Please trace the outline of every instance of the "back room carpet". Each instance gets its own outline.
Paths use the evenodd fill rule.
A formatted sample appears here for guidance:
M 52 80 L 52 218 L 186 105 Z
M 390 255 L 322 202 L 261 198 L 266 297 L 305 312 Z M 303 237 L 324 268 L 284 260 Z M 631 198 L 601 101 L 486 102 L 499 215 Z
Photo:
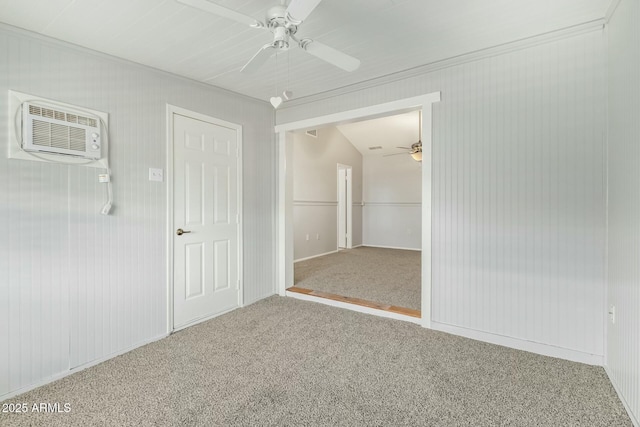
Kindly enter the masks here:
M 421 306 L 421 252 L 417 251 L 367 247 L 359 247 L 354 249 L 342 250 L 336 253 L 294 263 L 294 283 L 296 287 L 331 293 L 346 297 L 357 298 L 378 303 L 419 310 Z

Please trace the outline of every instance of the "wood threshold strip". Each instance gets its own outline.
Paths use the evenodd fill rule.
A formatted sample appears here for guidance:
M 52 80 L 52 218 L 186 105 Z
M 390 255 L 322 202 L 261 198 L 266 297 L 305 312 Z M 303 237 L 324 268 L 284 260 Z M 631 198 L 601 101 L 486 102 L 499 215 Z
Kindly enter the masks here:
M 413 309 L 374 302 L 357 298 L 350 297 L 319 291 L 294 286 L 286 289 L 287 291 L 299 293 L 342 302 L 366 307 L 408 316 L 416 318 L 421 318 L 421 311 Z

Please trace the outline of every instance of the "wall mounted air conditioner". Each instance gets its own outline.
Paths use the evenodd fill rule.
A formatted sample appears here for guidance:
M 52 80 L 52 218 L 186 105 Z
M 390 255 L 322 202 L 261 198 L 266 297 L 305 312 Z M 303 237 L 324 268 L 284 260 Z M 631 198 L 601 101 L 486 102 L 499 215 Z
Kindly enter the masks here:
M 49 106 L 43 103 L 23 102 L 22 107 L 22 147 L 25 151 L 61 154 L 97 160 L 101 158 L 101 125 L 99 118 L 85 113 L 66 110 L 56 106 Z

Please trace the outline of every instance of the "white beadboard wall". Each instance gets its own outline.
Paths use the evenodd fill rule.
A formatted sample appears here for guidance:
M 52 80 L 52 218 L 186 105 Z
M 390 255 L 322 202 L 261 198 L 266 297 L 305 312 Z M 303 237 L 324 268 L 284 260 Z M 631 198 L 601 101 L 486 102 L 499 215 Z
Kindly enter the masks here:
M 167 332 L 166 183 L 148 182 L 148 167 L 167 168 L 166 145 L 166 103 L 171 104 L 243 125 L 244 209 L 244 302 L 249 303 L 275 293 L 273 251 L 274 231 L 275 151 L 272 108 L 267 104 L 147 68 L 2 25 L 0 35 L 0 223 L 0 397 L 63 374 L 70 368 L 107 357 L 161 336 Z M 113 216 L 98 214 L 106 198 L 105 187 L 97 182 L 98 169 L 7 159 L 7 92 L 11 89 L 110 113 L 110 154 L 115 198 Z
M 605 291 L 605 186 L 606 60 L 602 28 L 493 55 L 376 86 L 352 91 L 278 110 L 275 121 L 280 124 L 439 91 L 443 100 L 433 105 L 432 246 L 432 326 L 443 325 L 480 334 L 542 344 L 578 359 L 601 364 L 604 353 Z
M 609 323 L 607 335 L 607 372 L 634 421 L 636 426 L 640 426 L 640 272 L 638 265 L 640 258 L 640 36 L 640 4 L 634 0 L 622 0 L 612 17 L 608 26 L 609 90 L 608 169 L 609 173 L 608 210 L 608 303 L 615 306 L 616 312 L 615 324 Z
M 365 202 L 363 209 L 363 245 L 368 246 L 384 247 L 421 250 L 422 224 L 421 192 L 422 188 L 422 166 L 407 154 L 385 157 L 373 155 L 365 156 L 363 160 L 363 198 Z

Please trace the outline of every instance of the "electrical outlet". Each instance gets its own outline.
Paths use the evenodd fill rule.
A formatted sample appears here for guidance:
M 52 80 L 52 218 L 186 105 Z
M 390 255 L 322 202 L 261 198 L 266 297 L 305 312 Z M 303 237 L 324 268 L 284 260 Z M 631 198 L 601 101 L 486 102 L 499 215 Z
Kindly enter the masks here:
M 310 238 L 309 234 L 306 234 L 306 241 L 309 241 L 310 239 Z
M 153 181 L 162 182 L 163 180 L 163 170 L 161 169 L 153 168 L 149 168 L 149 181 Z
M 319 240 L 320 238 L 320 236 L 318 232 L 316 235 L 316 240 Z
M 615 324 L 616 316 L 616 309 L 615 305 L 611 305 L 609 308 L 609 313 L 610 320 L 612 324 Z

